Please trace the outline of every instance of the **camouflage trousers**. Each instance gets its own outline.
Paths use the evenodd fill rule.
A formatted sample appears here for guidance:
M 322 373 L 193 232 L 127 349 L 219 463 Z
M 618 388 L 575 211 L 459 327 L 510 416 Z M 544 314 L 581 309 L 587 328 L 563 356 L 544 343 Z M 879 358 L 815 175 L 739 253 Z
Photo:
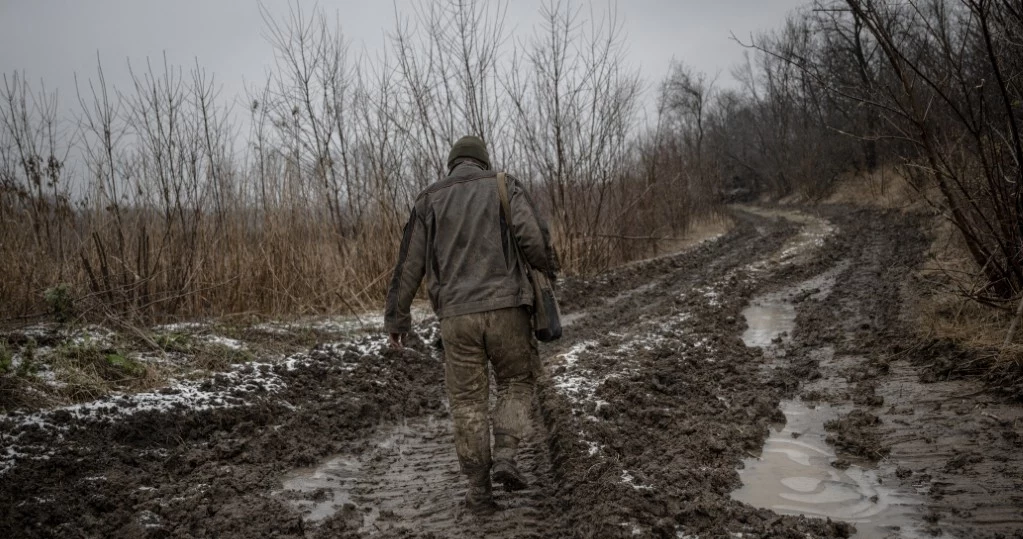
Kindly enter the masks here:
M 463 472 L 472 481 L 488 480 L 492 460 L 514 459 L 518 444 L 530 423 L 533 392 L 540 367 L 536 341 L 533 335 L 529 313 L 524 306 L 444 318 L 440 323 L 445 355 L 445 381 L 454 421 L 456 452 Z M 497 401 L 493 416 L 494 449 L 492 458 L 489 407 L 489 366 L 493 368 L 497 389 Z

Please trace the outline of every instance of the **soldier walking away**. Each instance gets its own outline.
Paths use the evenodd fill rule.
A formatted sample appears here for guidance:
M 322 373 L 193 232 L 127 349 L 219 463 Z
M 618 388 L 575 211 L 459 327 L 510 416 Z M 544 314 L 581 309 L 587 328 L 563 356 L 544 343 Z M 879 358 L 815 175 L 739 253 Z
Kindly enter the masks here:
M 453 144 L 448 161 L 449 175 L 419 193 L 406 226 L 386 301 L 385 324 L 392 347 L 401 348 L 411 325 L 410 305 L 425 275 L 432 307 L 440 321 L 442 343 L 444 347 L 446 388 L 454 420 L 455 446 L 462 473 L 469 479 L 465 505 L 476 513 L 489 514 L 497 508 L 492 495 L 492 480 L 508 490 L 524 489 L 529 485 L 515 463 L 515 453 L 531 418 L 532 396 L 540 364 L 529 311 L 534 297 L 525 269 L 513 242 L 517 242 L 527 263 L 555 278 L 557 263 L 546 224 L 517 179 L 507 175 L 511 216 L 504 215 L 486 144 L 479 137 L 465 136 Z M 497 401 L 493 416 L 493 452 L 491 448 L 488 369 L 492 366 L 497 387 Z

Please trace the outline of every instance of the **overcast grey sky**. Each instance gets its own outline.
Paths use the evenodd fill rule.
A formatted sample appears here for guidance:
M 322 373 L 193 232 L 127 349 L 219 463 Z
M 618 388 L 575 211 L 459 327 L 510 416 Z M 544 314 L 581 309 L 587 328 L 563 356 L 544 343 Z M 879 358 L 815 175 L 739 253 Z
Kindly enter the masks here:
M 126 85 L 128 60 L 140 67 L 148 56 L 158 65 L 165 51 L 171 65 L 193 66 L 197 57 L 199 64 L 215 75 L 224 97 L 244 96 L 244 87 L 262 81 L 273 60 L 272 49 L 264 37 L 264 26 L 256 0 L 0 0 L 0 72 L 7 74 L 23 70 L 31 82 L 45 81 L 48 89 L 58 89 L 66 106 L 74 99 L 74 73 L 81 79 L 94 77 L 97 52 L 102 60 L 109 81 L 118 86 Z M 672 56 L 709 75 L 721 73 L 721 84 L 730 84 L 729 68 L 742 59 L 742 47 L 729 39 L 730 31 L 739 36 L 779 27 L 790 10 L 810 0 L 721 0 L 716 2 L 685 0 L 631 0 L 616 4 L 628 37 L 629 58 L 649 84 L 663 77 Z M 372 55 L 382 49 L 393 26 L 395 9 L 409 13 L 411 0 L 384 1 L 322 0 L 315 2 L 300 1 L 307 13 L 316 5 L 338 15 L 343 31 L 356 50 L 364 49 Z M 539 18 L 540 0 L 517 0 L 508 5 L 507 20 L 515 35 L 528 35 Z M 263 0 L 268 10 L 282 17 L 288 12 L 287 0 Z M 605 0 L 575 0 L 574 5 L 592 4 L 597 12 L 611 5 Z

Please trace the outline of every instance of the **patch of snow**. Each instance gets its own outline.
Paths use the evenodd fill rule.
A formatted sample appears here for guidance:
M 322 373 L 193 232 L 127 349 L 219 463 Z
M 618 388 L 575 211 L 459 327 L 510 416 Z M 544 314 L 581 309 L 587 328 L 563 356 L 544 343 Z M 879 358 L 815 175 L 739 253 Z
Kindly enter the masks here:
M 13 468 L 18 460 L 48 458 L 52 453 L 45 448 L 16 445 L 26 429 L 37 429 L 52 434 L 58 443 L 63 440 L 65 432 L 70 428 L 66 421 L 66 417 L 89 422 L 111 422 L 141 412 L 153 412 L 164 413 L 186 409 L 199 411 L 249 405 L 246 397 L 279 392 L 284 389 L 284 382 L 274 373 L 271 365 L 264 363 L 249 363 L 235 366 L 231 371 L 219 373 L 211 380 L 199 381 L 180 381 L 158 391 L 129 394 L 113 394 L 101 400 L 35 412 L 30 414 L 0 414 L 0 420 L 8 432 L 22 431 L 12 436 L 5 437 L 5 454 L 0 454 L 0 478 Z
M 205 340 L 209 343 L 233 350 L 242 350 L 246 348 L 246 345 L 242 342 L 238 340 L 216 335 L 208 335 Z
M 66 383 L 57 380 L 56 374 L 51 368 L 46 359 L 54 350 L 50 347 L 42 347 L 34 351 L 30 374 L 43 383 L 56 389 L 66 387 Z M 11 371 L 18 371 L 27 359 L 23 352 L 16 352 L 11 355 Z
M 44 364 L 39 367 L 40 369 L 35 374 L 37 378 L 46 384 L 54 388 L 62 388 L 68 385 L 64 382 L 60 381 L 56 379 L 56 373 L 49 368 L 49 366 Z
M 115 335 L 111 330 L 96 326 L 90 326 L 75 331 L 69 336 L 68 341 L 77 346 L 86 346 L 90 345 L 100 347 L 109 345 Z
M 292 335 L 292 331 L 286 327 L 271 323 L 261 323 L 253 326 L 253 329 L 267 334 L 282 336 Z
M 695 291 L 707 300 L 707 304 L 712 307 L 716 307 L 721 305 L 719 298 L 719 292 L 711 286 L 706 286 L 695 289 Z
M 382 313 L 376 312 L 354 315 L 327 317 L 311 317 L 295 321 L 283 322 L 272 321 L 255 325 L 252 329 L 271 334 L 286 335 L 306 331 L 313 331 L 321 333 L 336 335 L 345 335 L 362 332 L 378 332 L 383 333 L 384 318 Z M 423 324 L 433 316 L 432 310 L 415 305 L 411 310 L 414 325 Z
M 37 324 L 39 325 L 28 326 L 17 331 L 27 337 L 41 337 L 49 335 L 57 331 L 58 327 L 54 324 Z
M 163 527 L 161 518 L 154 512 L 147 510 L 142 510 L 135 519 L 142 528 L 147 530 L 160 529 Z
M 308 357 L 302 353 L 298 355 L 294 355 L 287 358 L 283 361 L 283 365 L 286 371 L 290 372 L 296 370 L 299 366 L 304 364 L 308 361 Z
M 191 321 L 193 322 L 182 322 L 155 326 L 153 329 L 157 331 L 169 333 L 179 333 L 189 331 L 203 330 L 211 326 L 211 324 L 207 322 Z
M 574 366 L 578 362 L 580 354 L 595 347 L 597 344 L 594 340 L 580 342 L 574 345 L 567 351 L 555 357 L 561 358 L 565 365 L 570 368 Z
M 653 490 L 653 486 L 638 484 L 635 479 L 627 470 L 623 469 L 621 476 L 621 481 L 626 484 L 633 487 L 636 490 Z
M 575 397 L 577 401 L 585 401 L 593 393 L 600 381 L 593 378 L 592 371 L 585 371 L 587 372 L 574 375 L 559 375 L 555 376 L 555 386 L 560 389 L 571 397 Z
M 630 528 L 630 532 L 632 536 L 644 536 L 648 535 L 639 524 L 632 522 L 624 522 L 619 525 L 625 528 Z
M 389 338 L 381 337 L 364 340 L 356 345 L 360 355 L 381 354 L 389 344 Z
M 4 449 L 4 453 L 0 454 L 0 477 L 2 477 L 9 471 L 15 467 L 18 460 L 49 460 L 54 453 L 52 448 L 42 445 L 32 444 L 20 446 L 23 451 L 18 451 L 15 446 L 10 445 Z M 21 437 L 20 434 L 13 437 L 15 441 Z
M 150 364 L 173 364 L 183 362 L 187 359 L 187 356 L 172 352 L 167 352 L 145 353 L 133 354 L 132 359 L 141 363 Z
M 321 350 L 328 351 L 337 356 L 343 358 L 347 352 L 355 355 L 355 361 L 367 355 L 381 355 L 389 346 L 389 337 L 381 334 L 364 337 L 356 341 L 345 341 L 321 344 L 318 348 Z M 285 361 L 285 365 L 290 369 L 297 364 L 291 360 L 303 356 L 300 354 Z M 341 366 L 347 370 L 354 369 L 356 363 L 349 363 Z

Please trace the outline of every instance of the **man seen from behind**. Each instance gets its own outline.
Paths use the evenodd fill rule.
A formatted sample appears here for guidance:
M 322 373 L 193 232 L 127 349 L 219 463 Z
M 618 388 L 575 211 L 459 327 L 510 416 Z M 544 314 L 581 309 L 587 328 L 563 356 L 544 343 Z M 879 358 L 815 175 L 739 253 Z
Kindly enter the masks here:
M 445 357 L 445 382 L 454 422 L 456 454 L 469 484 L 465 499 L 468 508 L 480 514 L 492 513 L 497 507 L 492 496 L 492 480 L 508 490 L 526 489 L 528 482 L 515 463 L 516 452 L 531 419 L 532 396 L 540 364 L 530 316 L 533 292 L 527 277 L 525 263 L 546 273 L 553 279 L 558 268 L 546 225 L 520 183 L 509 175 L 507 179 L 511 215 L 504 215 L 486 144 L 479 137 L 465 136 L 454 144 L 448 157 L 448 175 L 419 194 L 407 222 L 386 300 L 385 325 L 393 347 L 401 347 L 411 327 L 410 305 L 425 276 L 429 297 L 440 324 Z M 492 366 L 497 387 L 497 401 L 493 416 L 493 450 L 489 413 L 489 370 Z M 515 241 L 526 260 L 520 260 Z

